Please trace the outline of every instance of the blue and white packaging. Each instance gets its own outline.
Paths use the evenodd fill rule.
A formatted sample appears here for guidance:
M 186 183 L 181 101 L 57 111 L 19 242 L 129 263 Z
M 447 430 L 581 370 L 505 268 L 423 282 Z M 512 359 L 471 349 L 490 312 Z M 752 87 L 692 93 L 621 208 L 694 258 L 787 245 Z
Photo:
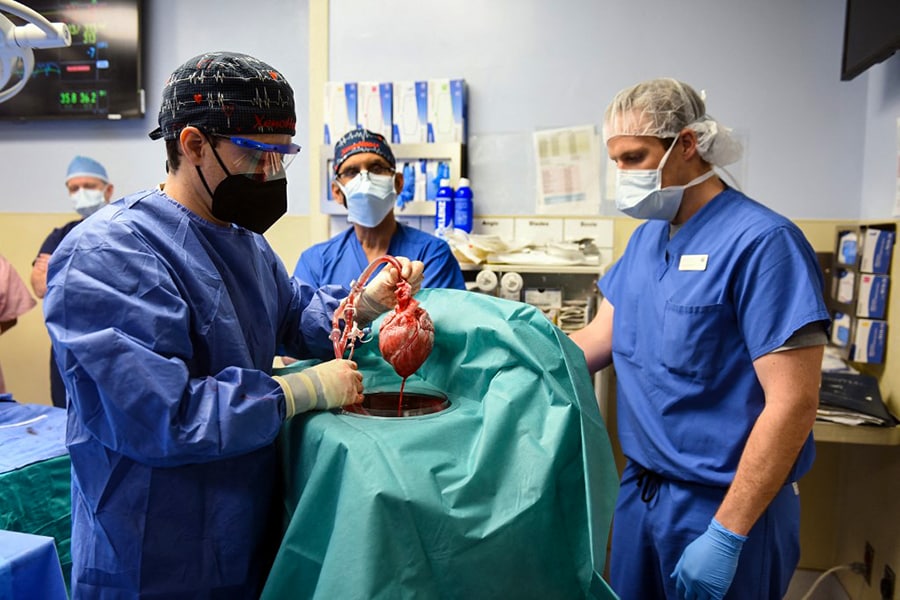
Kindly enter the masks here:
M 887 326 L 887 321 L 864 319 L 858 319 L 856 323 L 852 361 L 862 363 L 883 363 Z
M 392 143 L 426 143 L 428 131 L 428 81 L 394 81 L 393 86 L 392 102 L 393 106 L 393 116 Z
M 358 82 L 358 109 L 360 126 L 383 136 L 387 139 L 391 139 L 393 122 L 393 84 L 377 82 Z
M 850 342 L 850 337 L 851 319 L 849 315 L 839 312 L 834 312 L 831 334 L 831 343 L 840 347 L 847 347 Z
M 853 299 L 855 287 L 855 275 L 854 271 L 840 269 L 835 274 L 833 282 L 835 288 L 834 298 L 839 302 L 843 304 L 851 303 Z
M 856 314 L 861 317 L 867 317 L 873 319 L 882 319 L 886 316 L 889 280 L 889 276 L 883 275 L 863 273 L 860 277 Z
M 325 82 L 324 116 L 324 144 L 332 145 L 351 129 L 355 129 L 359 126 L 358 115 L 358 87 L 356 82 Z
M 847 265 L 855 266 L 857 259 L 857 247 L 858 249 L 857 234 L 855 231 L 846 231 L 839 234 L 838 242 L 837 263 Z
M 461 79 L 433 79 L 428 81 L 428 142 L 439 143 L 465 143 L 467 138 L 467 93 L 465 81 Z
M 893 248 L 895 235 L 893 231 L 873 228 L 868 228 L 865 233 L 862 250 L 862 254 L 860 266 L 861 271 L 869 273 L 889 273 L 891 258 Z

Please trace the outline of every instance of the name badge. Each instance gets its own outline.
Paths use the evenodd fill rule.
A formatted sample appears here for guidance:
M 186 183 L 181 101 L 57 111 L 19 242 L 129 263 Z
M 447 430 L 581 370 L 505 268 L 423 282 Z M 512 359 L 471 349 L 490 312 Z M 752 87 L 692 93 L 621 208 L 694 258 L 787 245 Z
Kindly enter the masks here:
M 708 254 L 703 254 L 701 255 L 682 255 L 680 258 L 679 267 L 679 271 L 705 271 L 707 266 L 708 258 Z

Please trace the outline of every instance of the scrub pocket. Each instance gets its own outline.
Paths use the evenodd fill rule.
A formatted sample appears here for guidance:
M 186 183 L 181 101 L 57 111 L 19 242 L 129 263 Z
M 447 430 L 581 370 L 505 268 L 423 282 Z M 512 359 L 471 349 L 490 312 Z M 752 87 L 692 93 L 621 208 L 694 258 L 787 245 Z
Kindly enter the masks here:
M 664 315 L 662 343 L 662 360 L 668 371 L 694 379 L 707 380 L 713 378 L 724 364 L 723 349 L 723 337 L 730 328 L 728 324 L 728 308 L 724 305 L 685 306 L 667 302 Z
M 637 311 L 628 311 L 627 316 L 614 313 L 612 344 L 612 350 L 614 354 L 618 354 L 627 357 L 632 357 L 635 352 L 637 333 L 637 325 L 634 319 L 637 317 Z

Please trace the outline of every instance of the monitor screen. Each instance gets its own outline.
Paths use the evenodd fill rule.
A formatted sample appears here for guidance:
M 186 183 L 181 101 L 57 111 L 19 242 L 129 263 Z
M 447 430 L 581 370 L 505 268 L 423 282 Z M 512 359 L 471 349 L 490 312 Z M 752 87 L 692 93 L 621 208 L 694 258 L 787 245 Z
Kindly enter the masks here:
M 141 64 L 141 0 L 31 0 L 28 6 L 52 22 L 64 22 L 69 29 L 72 39 L 71 47 L 34 50 L 34 68 L 29 81 L 17 95 L 0 105 L 0 119 L 120 119 L 141 117 L 144 113 L 144 105 Z M 12 15 L 4 15 L 16 25 L 24 25 L 24 21 Z M 23 70 L 20 62 L 18 70 L 19 79 Z
M 851 80 L 872 66 L 890 57 L 896 50 L 900 49 L 900 3 L 896 0 L 847 0 L 841 79 L 845 81 Z

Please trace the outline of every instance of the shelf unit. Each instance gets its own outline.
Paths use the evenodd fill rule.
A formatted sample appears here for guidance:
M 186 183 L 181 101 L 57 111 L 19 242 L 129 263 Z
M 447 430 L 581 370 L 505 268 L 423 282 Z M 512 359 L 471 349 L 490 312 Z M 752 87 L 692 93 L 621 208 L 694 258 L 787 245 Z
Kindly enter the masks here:
M 857 330 L 863 327 L 863 323 L 887 323 L 887 315 L 865 316 L 866 312 L 860 313 L 859 303 L 867 300 L 860 297 L 860 289 L 864 278 L 887 277 L 889 269 L 873 271 L 864 267 L 863 253 L 867 251 L 864 243 L 869 229 L 889 232 L 891 236 L 895 236 L 895 227 L 892 223 L 863 225 L 841 225 L 836 228 L 833 261 L 831 268 L 831 288 L 827 296 L 828 309 L 835 321 L 830 344 L 837 349 L 845 360 L 856 362 L 868 362 L 881 363 L 881 359 L 860 361 L 857 355 L 859 349 L 856 346 Z M 855 241 L 850 245 L 851 251 L 844 248 L 844 236 L 852 236 Z M 836 315 L 843 315 L 839 320 Z
M 871 318 L 858 316 L 862 278 L 873 274 L 864 264 L 862 256 L 865 251 L 865 242 L 867 230 L 874 229 L 888 231 L 895 235 L 896 227 L 891 223 L 875 223 L 863 225 L 856 224 L 838 225 L 835 231 L 835 243 L 829 268 L 831 276 L 826 298 L 829 311 L 834 319 L 837 313 L 843 314 L 846 324 L 845 339 L 836 339 L 837 321 L 832 325 L 833 333 L 828 345 L 836 348 L 845 360 L 855 363 L 857 330 L 860 319 Z M 855 425 L 816 421 L 813 430 L 815 441 L 822 443 L 837 443 L 890 446 L 900 445 L 900 427 L 882 427 Z M 855 236 L 855 249 L 843 247 L 842 239 L 848 234 Z M 890 268 L 880 270 L 876 275 L 888 275 Z M 848 276 L 853 286 L 847 282 L 841 283 Z M 885 313 L 880 320 L 886 322 L 888 317 Z M 893 255 L 893 240 L 889 252 Z
M 868 445 L 877 445 L 896 446 L 900 445 L 900 427 L 877 427 L 848 425 L 817 421 L 814 425 L 813 431 L 816 442 L 844 443 Z
M 392 144 L 391 148 L 400 171 L 404 162 L 416 161 L 424 159 L 445 161 L 449 164 L 451 185 L 456 187 L 459 178 L 466 175 L 466 145 L 461 143 L 424 143 L 420 144 Z M 333 173 L 333 145 L 322 145 L 320 155 L 323 186 L 320 198 L 320 209 L 323 214 L 332 215 L 346 215 L 346 209 L 335 202 L 331 196 L 331 184 Z M 435 202 L 425 201 L 409 202 L 403 209 L 395 209 L 396 214 L 410 216 L 434 216 Z
M 461 269 L 466 272 L 486 270 L 490 270 L 501 273 L 510 271 L 514 271 L 532 273 L 551 273 L 565 275 L 593 275 L 595 284 L 601 273 L 601 265 L 537 265 L 531 264 L 525 265 L 521 265 L 494 263 L 483 263 L 479 264 L 465 263 L 460 263 Z

